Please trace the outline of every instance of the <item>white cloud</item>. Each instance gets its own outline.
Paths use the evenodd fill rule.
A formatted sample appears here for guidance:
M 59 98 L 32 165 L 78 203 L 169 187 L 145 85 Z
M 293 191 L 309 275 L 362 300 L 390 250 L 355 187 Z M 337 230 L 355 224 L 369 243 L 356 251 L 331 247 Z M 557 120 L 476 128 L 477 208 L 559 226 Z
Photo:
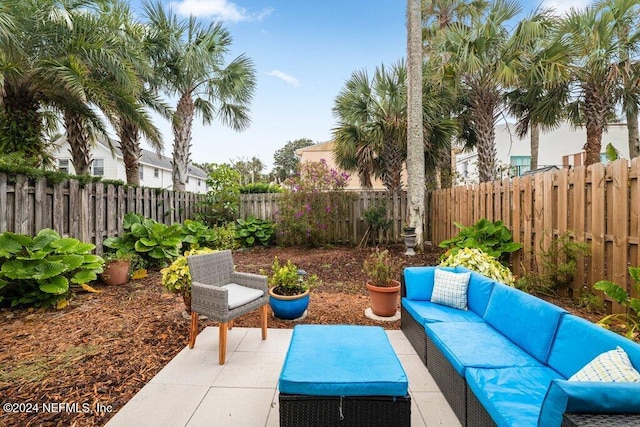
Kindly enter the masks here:
M 546 0 L 542 2 L 542 7 L 549 8 L 553 8 L 558 14 L 562 14 L 568 11 L 572 8 L 579 9 L 583 9 L 587 6 L 591 5 L 594 2 L 591 0 Z
M 227 0 L 183 0 L 181 1 L 171 2 L 171 7 L 180 15 L 189 15 L 209 17 L 219 20 L 230 22 L 236 22 L 257 20 L 261 20 L 272 13 L 273 9 L 268 8 L 259 13 L 252 13 L 232 2 Z
M 295 87 L 299 87 L 300 85 L 299 81 L 295 77 L 282 72 L 278 70 L 273 70 L 270 72 L 266 74 L 280 79 L 290 84 Z

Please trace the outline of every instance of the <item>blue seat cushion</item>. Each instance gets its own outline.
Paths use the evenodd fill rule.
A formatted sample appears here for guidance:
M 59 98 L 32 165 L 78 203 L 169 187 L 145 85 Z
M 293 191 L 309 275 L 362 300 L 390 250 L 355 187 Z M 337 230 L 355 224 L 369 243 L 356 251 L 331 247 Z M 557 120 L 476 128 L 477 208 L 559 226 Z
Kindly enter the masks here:
M 431 299 L 434 283 L 434 276 L 436 267 L 429 266 L 423 267 L 406 267 L 403 272 L 405 284 L 406 294 L 407 298 L 414 300 L 419 300 L 426 301 Z M 437 267 L 446 271 L 455 272 L 455 267 Z
M 461 310 L 446 306 L 433 303 L 429 301 L 416 301 L 406 298 L 402 298 L 402 305 L 412 316 L 418 323 L 422 325 L 433 322 L 484 322 L 483 319 L 472 311 L 466 310 Z
M 548 364 L 567 378 L 572 376 L 597 356 L 604 352 L 612 350 L 619 346 L 625 350 L 636 370 L 640 370 L 640 345 L 630 340 L 579 317 L 567 314 L 561 320 L 550 354 Z
M 408 392 L 408 382 L 404 369 L 395 353 L 383 328 L 370 326 L 334 325 L 296 325 L 294 329 L 279 381 L 279 390 L 283 393 L 322 396 L 406 396 Z
M 521 366 L 519 367 L 533 366 L 538 367 L 542 366 L 539 362 L 486 323 L 470 322 L 440 322 L 436 323 L 426 323 L 425 329 L 428 336 L 452 365 L 460 376 L 464 376 L 465 369 L 470 367 L 493 368 Z
M 484 318 L 486 322 L 541 362 L 546 364 L 550 349 L 558 327 L 561 316 L 567 312 L 563 309 L 517 289 L 499 283 L 495 283 Z
M 550 384 L 552 380 L 562 378 L 558 373 L 547 367 L 513 367 L 493 369 L 469 368 L 464 375 L 469 387 L 499 427 L 516 426 L 537 426 L 542 404 Z

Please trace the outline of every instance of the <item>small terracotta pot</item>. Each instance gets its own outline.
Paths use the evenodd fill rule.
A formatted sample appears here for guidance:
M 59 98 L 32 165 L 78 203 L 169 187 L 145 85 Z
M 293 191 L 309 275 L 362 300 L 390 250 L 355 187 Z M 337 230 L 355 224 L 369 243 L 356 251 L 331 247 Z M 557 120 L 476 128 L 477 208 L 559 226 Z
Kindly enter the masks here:
M 397 311 L 397 305 L 400 292 L 400 281 L 392 280 L 393 286 L 387 287 L 382 287 L 376 286 L 368 282 L 366 286 L 369 292 L 371 303 L 371 308 L 373 313 L 378 316 L 385 317 L 389 317 L 395 315 Z
M 101 278 L 102 282 L 108 285 L 122 285 L 128 283 L 129 279 L 129 273 L 131 262 L 130 260 L 116 260 L 108 263 L 101 274 Z

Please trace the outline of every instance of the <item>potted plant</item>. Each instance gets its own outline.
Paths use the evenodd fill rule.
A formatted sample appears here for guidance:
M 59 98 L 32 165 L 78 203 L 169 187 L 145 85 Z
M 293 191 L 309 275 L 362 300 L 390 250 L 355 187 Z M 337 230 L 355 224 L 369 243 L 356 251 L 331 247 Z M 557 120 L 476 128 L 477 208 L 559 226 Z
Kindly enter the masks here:
M 162 285 L 170 292 L 176 294 L 181 295 L 185 306 L 186 314 L 191 314 L 191 278 L 187 261 L 187 256 L 214 252 L 214 250 L 207 248 L 190 250 L 186 251 L 184 255 L 180 256 L 168 267 L 162 269 Z
M 391 258 L 388 250 L 375 249 L 364 262 L 362 271 L 367 277 L 367 281 L 366 286 L 369 292 L 371 303 L 371 310 L 375 315 L 383 317 L 389 317 L 395 315 L 397 311 L 397 307 L 400 290 L 400 282 L 395 278 L 399 272 L 399 267 L 396 261 Z
M 300 270 L 289 260 L 283 266 L 276 257 L 271 267 L 271 274 L 268 280 L 269 286 L 269 303 L 275 317 L 280 319 L 289 320 L 293 320 L 302 317 L 308 306 L 310 288 L 316 284 L 318 279 L 316 275 L 307 275 L 304 270 Z
M 136 255 L 126 251 L 119 251 L 115 252 L 108 252 L 103 254 L 102 257 L 105 261 L 104 267 L 101 276 L 102 282 L 107 285 L 122 285 L 128 283 L 130 275 L 131 262 L 135 257 Z

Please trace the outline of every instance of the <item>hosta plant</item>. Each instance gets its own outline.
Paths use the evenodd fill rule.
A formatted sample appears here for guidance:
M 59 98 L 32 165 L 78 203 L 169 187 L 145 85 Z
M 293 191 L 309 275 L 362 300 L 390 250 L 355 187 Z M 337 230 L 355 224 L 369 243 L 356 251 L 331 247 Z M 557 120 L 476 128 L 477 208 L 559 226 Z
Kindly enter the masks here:
M 204 247 L 210 248 L 215 246 L 215 242 L 217 238 L 216 232 L 201 221 L 187 219 L 184 222 L 182 228 L 182 235 L 181 237 L 183 245 L 183 250 L 192 250 Z
M 515 279 L 511 271 L 503 265 L 495 258 L 479 249 L 475 248 L 462 248 L 456 254 L 451 254 L 440 263 L 441 266 L 461 266 L 477 272 L 487 277 L 506 284 L 510 286 L 514 286 Z
M 0 234 L 0 305 L 45 307 L 55 305 L 62 307 L 72 295 L 71 284 L 84 285 L 97 279 L 97 274 L 101 273 L 104 259 L 91 253 L 95 245 L 82 242 L 74 238 L 63 238 L 52 229 L 42 229 L 35 237 L 7 232 Z
M 594 289 L 601 290 L 608 296 L 620 304 L 625 307 L 625 313 L 612 314 L 605 317 L 598 322 L 601 325 L 608 328 L 613 324 L 623 325 L 624 334 L 627 338 L 631 339 L 635 338 L 640 330 L 640 322 L 637 317 L 640 312 L 640 298 L 634 297 L 630 297 L 626 291 L 616 283 L 606 280 L 602 280 L 594 284 Z M 628 271 L 634 283 L 636 294 L 640 293 L 640 267 L 629 267 Z
M 242 247 L 252 247 L 260 244 L 263 246 L 268 246 L 274 237 L 274 230 L 275 224 L 271 221 L 259 219 L 251 216 L 245 219 L 237 218 L 236 233 L 236 238 L 239 240 Z
M 442 241 L 439 245 L 439 247 L 446 249 L 445 257 L 456 253 L 463 248 L 477 248 L 499 260 L 504 263 L 508 260 L 508 255 L 520 249 L 523 244 L 513 242 L 513 237 L 511 231 L 500 221 L 492 222 L 484 218 L 479 220 L 476 224 L 466 227 L 458 223 L 453 222 L 460 230 L 458 235 L 451 239 Z

